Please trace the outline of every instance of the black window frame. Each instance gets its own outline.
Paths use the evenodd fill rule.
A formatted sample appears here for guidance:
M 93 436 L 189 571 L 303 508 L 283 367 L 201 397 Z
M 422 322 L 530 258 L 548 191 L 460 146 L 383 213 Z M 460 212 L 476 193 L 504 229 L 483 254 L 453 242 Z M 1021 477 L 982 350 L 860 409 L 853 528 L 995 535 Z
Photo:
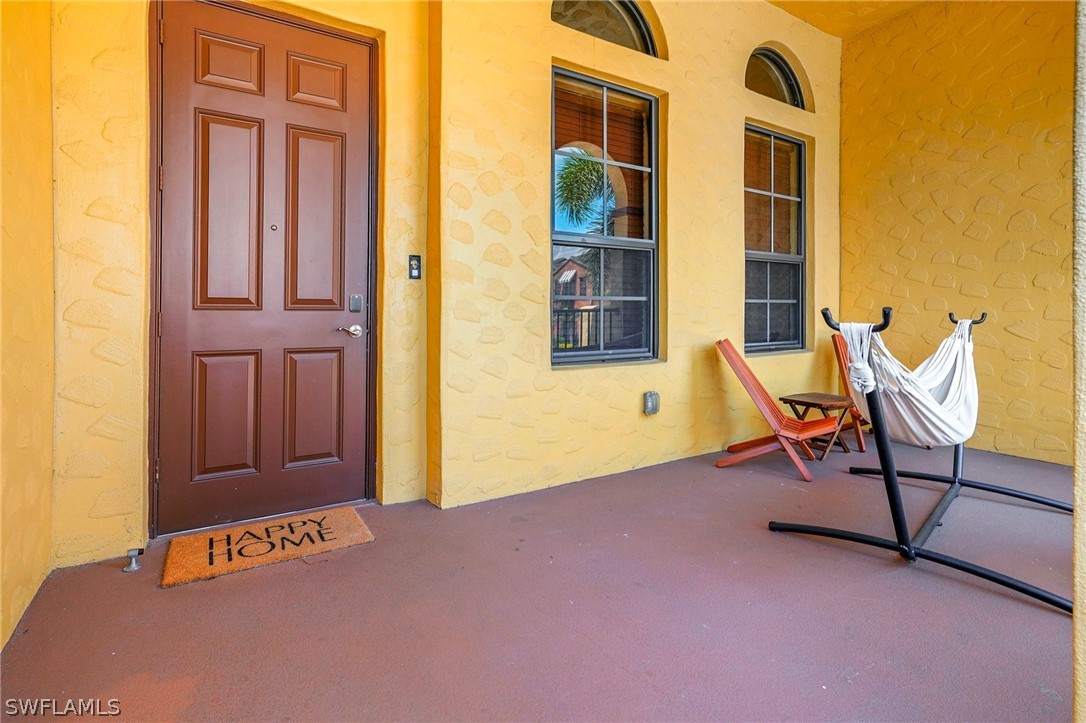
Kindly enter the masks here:
M 807 143 L 801 139 L 748 122 L 744 128 L 744 159 L 746 151 L 746 131 L 770 137 L 774 142 L 778 139 L 798 146 L 797 173 L 798 196 L 776 193 L 774 187 L 776 177 L 774 171 L 775 154 L 771 143 L 770 150 L 770 191 L 749 188 L 744 177 L 743 189 L 744 199 L 747 192 L 798 202 L 798 225 L 797 254 L 748 250 L 744 231 L 744 351 L 748 353 L 760 353 L 802 350 L 806 349 L 808 319 L 807 286 L 808 229 L 806 172 L 807 168 Z M 798 305 L 797 322 L 797 338 L 784 341 L 749 342 L 746 338 L 748 304 L 765 304 L 766 312 L 767 338 L 771 316 L 770 310 L 774 304 L 794 304 Z M 785 264 L 798 266 L 798 290 L 794 300 L 774 299 L 767 279 L 765 298 L 751 299 L 746 281 L 749 262 L 766 264 L 768 276 L 771 264 Z M 770 218 L 771 238 L 775 241 L 775 230 L 776 218 L 771 206 Z
M 776 71 L 784 83 L 783 89 L 788 97 L 784 99 L 773 98 L 747 86 L 752 91 L 786 104 L 801 109 L 806 109 L 803 91 L 795 72 L 787 61 L 779 52 L 767 47 L 761 47 L 753 51 L 748 61 L 748 66 L 753 58 L 759 58 Z
M 592 76 L 555 66 L 552 70 L 551 109 L 551 197 L 550 205 L 551 267 L 554 261 L 553 250 L 556 245 L 589 248 L 647 251 L 650 255 L 648 287 L 645 297 L 603 296 L 603 263 L 600 271 L 599 292 L 591 295 L 558 295 L 552 278 L 549 284 L 550 291 L 551 361 L 553 367 L 611 362 L 628 362 L 659 359 L 660 314 L 659 263 L 660 240 L 659 235 L 659 97 Z M 558 150 L 555 146 L 557 137 L 555 103 L 556 80 L 561 77 L 596 86 L 603 90 L 603 117 L 604 151 L 607 147 L 607 91 L 611 90 L 648 101 L 650 107 L 647 132 L 649 166 L 641 166 L 605 158 L 601 159 L 605 176 L 608 167 L 624 168 L 648 174 L 650 187 L 644 225 L 651 239 L 642 239 L 556 231 L 554 182 L 557 157 L 578 157 L 576 153 Z M 599 351 L 560 351 L 555 348 L 555 301 L 596 300 L 602 306 L 605 301 L 645 301 L 648 307 L 647 338 L 645 345 L 635 350 L 604 350 L 602 334 Z
M 608 5 L 612 7 L 629 29 L 634 40 L 640 47 L 635 47 L 621 43 L 616 44 L 653 57 L 659 57 L 659 51 L 651 27 L 642 11 L 634 0 L 594 0 Z M 576 31 L 591 35 L 607 42 L 616 43 L 614 41 L 568 23 L 555 15 L 555 2 L 551 4 L 551 17 L 552 21 Z

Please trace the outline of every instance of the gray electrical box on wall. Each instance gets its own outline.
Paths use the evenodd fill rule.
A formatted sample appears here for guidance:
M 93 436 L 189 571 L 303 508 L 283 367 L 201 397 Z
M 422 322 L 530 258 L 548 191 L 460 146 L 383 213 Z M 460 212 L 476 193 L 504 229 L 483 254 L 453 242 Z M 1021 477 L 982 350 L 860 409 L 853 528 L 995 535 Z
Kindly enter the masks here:
M 651 415 L 656 414 L 659 410 L 660 399 L 658 392 L 652 391 L 644 392 L 643 399 L 643 412 L 647 415 Z

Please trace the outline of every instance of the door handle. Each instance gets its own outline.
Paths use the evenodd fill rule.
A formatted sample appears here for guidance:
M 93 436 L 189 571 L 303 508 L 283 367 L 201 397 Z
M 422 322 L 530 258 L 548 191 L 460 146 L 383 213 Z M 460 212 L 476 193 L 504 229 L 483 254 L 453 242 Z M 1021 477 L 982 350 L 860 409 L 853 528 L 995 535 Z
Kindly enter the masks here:
M 359 338 L 364 332 L 363 328 L 359 324 L 355 324 L 349 327 L 344 327 L 342 326 L 337 329 L 337 331 L 341 331 L 347 333 L 353 338 Z

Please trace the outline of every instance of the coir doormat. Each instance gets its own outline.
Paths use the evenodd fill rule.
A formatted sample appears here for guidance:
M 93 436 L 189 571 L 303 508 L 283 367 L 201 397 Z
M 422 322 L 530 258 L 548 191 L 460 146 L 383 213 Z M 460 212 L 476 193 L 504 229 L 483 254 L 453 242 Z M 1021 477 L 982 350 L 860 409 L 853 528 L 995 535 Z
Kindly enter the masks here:
M 164 588 L 342 548 L 373 541 L 373 535 L 352 507 L 342 507 L 332 509 L 249 523 L 230 528 L 205 531 L 173 539 L 168 550 L 161 583 Z

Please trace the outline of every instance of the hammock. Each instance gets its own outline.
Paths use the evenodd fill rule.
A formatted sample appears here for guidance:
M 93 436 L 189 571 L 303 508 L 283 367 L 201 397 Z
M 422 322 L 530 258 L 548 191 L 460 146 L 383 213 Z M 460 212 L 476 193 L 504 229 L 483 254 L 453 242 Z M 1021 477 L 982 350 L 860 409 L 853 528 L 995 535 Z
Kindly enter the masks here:
M 974 434 L 978 411 L 978 393 L 970 329 L 972 321 L 965 319 L 958 321 L 953 333 L 941 343 L 934 353 L 911 372 L 889 352 L 878 333 L 872 333 L 872 324 L 840 323 L 841 332 L 848 345 L 851 362 L 849 369 L 852 397 L 861 414 L 869 420 L 870 416 L 865 394 L 878 388 L 887 432 L 893 440 L 920 447 L 952 446 L 962 443 Z
M 923 364 L 911 372 L 892 357 L 876 332 L 889 326 L 892 308 L 882 308 L 883 322 L 874 328 L 869 324 L 838 324 L 827 307 L 821 313 L 829 326 L 843 335 L 853 362 L 848 365 L 854 403 L 871 423 L 879 459 L 880 468 L 849 467 L 851 474 L 882 474 L 895 540 L 856 531 L 805 524 L 769 521 L 769 530 L 838 539 L 897 552 L 906 561 L 926 560 L 988 580 L 1072 613 L 1072 600 L 990 569 L 925 547 L 926 540 L 941 523 L 942 517 L 962 489 L 973 489 L 1024 500 L 1073 514 L 1072 504 L 1024 491 L 962 477 L 963 442 L 974 432 L 977 416 L 978 396 L 970 337 L 971 324 L 984 322 L 986 313 L 977 320 L 958 320 L 950 313 L 951 321 L 957 323 L 956 329 Z M 955 446 L 954 475 L 950 476 L 897 470 L 889 437 L 920 446 Z M 907 521 L 898 476 L 945 483 L 949 486 L 914 536 Z

